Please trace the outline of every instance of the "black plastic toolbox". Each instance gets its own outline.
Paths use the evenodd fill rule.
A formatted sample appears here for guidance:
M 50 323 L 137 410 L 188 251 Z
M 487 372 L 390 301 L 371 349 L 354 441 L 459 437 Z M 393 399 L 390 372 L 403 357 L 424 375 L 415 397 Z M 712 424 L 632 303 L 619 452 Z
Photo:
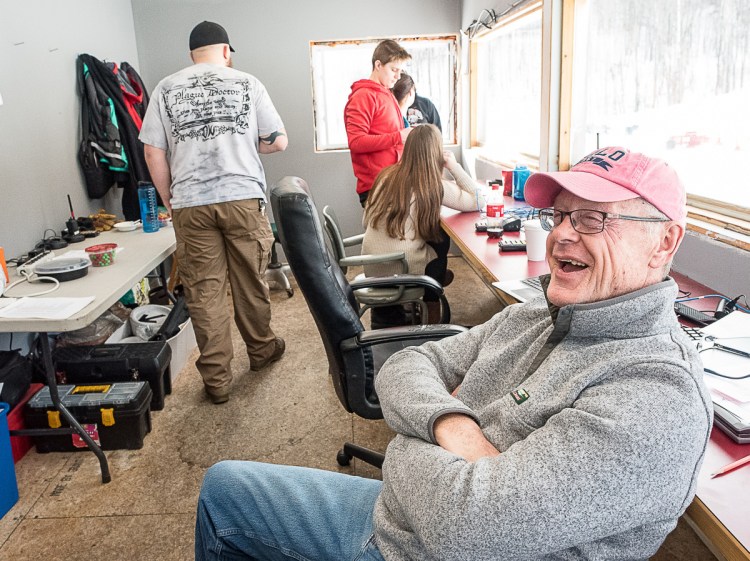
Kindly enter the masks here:
M 140 381 L 120 383 L 92 385 L 58 385 L 59 394 L 62 403 L 100 446 L 103 450 L 134 449 L 142 449 L 144 436 L 151 430 L 150 405 L 152 393 L 148 383 Z M 25 406 L 24 416 L 27 429 L 69 427 L 64 417 L 53 407 L 48 385 L 38 391 Z M 33 437 L 38 452 L 43 453 L 53 451 L 72 451 L 88 448 L 78 434 L 52 434 Z
M 60 383 L 77 384 L 103 384 L 116 382 L 145 381 L 149 383 L 153 394 L 150 410 L 163 410 L 165 395 L 171 393 L 171 376 L 169 369 L 172 355 L 170 347 L 166 341 L 137 343 L 60 347 L 53 352 L 53 359 Z

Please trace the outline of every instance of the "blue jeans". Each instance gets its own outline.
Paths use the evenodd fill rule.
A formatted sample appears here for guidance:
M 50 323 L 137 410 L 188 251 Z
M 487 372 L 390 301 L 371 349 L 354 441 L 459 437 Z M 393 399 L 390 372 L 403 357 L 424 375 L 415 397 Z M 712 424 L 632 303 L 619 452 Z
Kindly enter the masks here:
M 372 512 L 383 482 L 338 473 L 299 467 L 240 461 L 223 461 L 209 468 L 205 476 L 199 498 L 195 537 L 195 557 L 196 561 L 250 559 L 254 560 L 343 561 L 384 561 L 373 541 Z

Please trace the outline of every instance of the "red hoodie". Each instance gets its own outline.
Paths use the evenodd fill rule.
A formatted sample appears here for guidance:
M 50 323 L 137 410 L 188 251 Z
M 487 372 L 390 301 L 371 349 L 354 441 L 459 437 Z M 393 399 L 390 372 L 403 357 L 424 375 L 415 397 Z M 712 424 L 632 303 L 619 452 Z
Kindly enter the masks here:
M 370 79 L 363 79 L 354 83 L 344 111 L 344 117 L 354 174 L 357 179 L 356 191 L 359 194 L 370 190 L 377 175 L 384 168 L 397 162 L 401 156 L 403 149 L 400 131 L 404 127 L 402 114 L 395 98 L 388 88 Z

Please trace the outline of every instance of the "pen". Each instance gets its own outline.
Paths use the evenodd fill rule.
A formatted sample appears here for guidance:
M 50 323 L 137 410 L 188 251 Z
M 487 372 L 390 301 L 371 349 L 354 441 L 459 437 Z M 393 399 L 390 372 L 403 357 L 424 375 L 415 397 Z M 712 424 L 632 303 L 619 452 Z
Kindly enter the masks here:
M 747 464 L 750 464 L 750 455 L 747 456 L 725 466 L 720 469 L 716 472 L 711 475 L 711 479 L 725 474 L 735 469 Z

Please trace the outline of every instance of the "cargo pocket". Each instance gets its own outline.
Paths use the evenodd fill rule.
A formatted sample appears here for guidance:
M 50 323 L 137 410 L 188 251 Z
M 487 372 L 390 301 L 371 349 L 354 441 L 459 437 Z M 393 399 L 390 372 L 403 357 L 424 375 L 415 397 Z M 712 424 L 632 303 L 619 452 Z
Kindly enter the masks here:
M 259 261 L 258 266 L 258 270 L 261 275 L 264 275 L 270 261 L 272 246 L 273 248 L 274 238 L 269 226 L 270 237 L 263 237 L 258 240 L 259 246 L 258 259 Z

